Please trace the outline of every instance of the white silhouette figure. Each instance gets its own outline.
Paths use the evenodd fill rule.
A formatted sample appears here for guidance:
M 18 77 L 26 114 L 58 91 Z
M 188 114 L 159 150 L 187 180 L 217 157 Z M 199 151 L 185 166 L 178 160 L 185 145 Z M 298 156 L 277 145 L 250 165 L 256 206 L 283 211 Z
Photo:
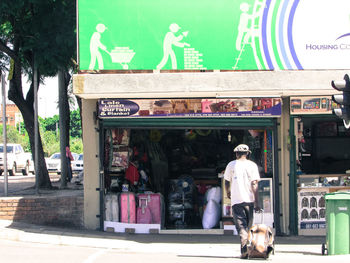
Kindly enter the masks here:
M 256 53 L 255 44 L 255 40 L 259 35 L 260 26 L 259 25 L 259 20 L 261 16 L 264 9 L 264 0 L 256 0 L 254 3 L 251 14 L 248 13 L 250 8 L 249 4 L 245 2 L 241 3 L 240 8 L 241 12 L 238 28 L 238 32 L 235 47 L 237 51 L 240 51 L 238 58 L 236 58 L 236 63 L 233 69 L 237 69 L 238 62 L 240 61 L 242 53 L 246 45 L 250 45 L 253 49 L 254 55 L 258 68 L 261 69 L 261 65 L 258 57 Z
M 253 16 L 247 13 L 249 11 L 249 7 L 248 3 L 242 3 L 240 6 L 240 11 L 241 9 L 242 13 L 240 17 L 238 28 L 238 33 L 236 41 L 236 50 L 240 51 L 242 47 L 242 43 L 244 44 L 248 43 L 249 39 L 251 36 L 251 28 L 249 28 L 249 23 L 251 19 L 252 21 Z M 243 37 L 244 35 L 244 39 Z
M 99 49 L 101 49 L 107 52 L 106 46 L 103 45 L 100 40 L 101 38 L 101 33 L 103 33 L 106 29 L 105 25 L 103 24 L 98 24 L 96 27 L 96 32 L 94 32 L 90 40 L 90 52 L 91 58 L 90 62 L 89 69 L 92 70 L 94 69 L 96 60 L 97 60 L 99 70 L 102 70 L 104 67 L 103 63 L 103 59 Z
M 188 33 L 189 32 L 184 32 L 178 36 L 175 36 L 175 32 L 176 34 L 180 28 L 176 23 L 172 23 L 169 27 L 170 31 L 165 36 L 163 43 L 163 57 L 161 61 L 157 67 L 157 69 L 162 69 L 166 64 L 168 60 L 168 59 L 170 55 L 172 65 L 172 69 L 177 69 L 177 63 L 176 56 L 172 48 L 173 45 L 180 47 L 190 46 L 189 44 L 184 42 L 179 42 L 183 39 L 184 35 L 186 37 Z

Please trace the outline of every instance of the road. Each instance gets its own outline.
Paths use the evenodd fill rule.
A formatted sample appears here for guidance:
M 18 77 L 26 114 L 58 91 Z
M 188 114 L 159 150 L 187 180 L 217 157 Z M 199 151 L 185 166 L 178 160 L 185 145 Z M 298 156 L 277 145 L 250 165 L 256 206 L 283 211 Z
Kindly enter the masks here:
M 35 183 L 35 175 L 30 174 L 26 176 L 24 176 L 20 173 L 16 173 L 16 175 L 14 176 L 8 176 L 8 194 L 11 195 L 16 195 L 18 194 L 25 189 L 32 187 L 34 187 Z M 0 176 L 0 196 L 4 195 L 4 175 Z M 58 175 L 55 173 L 50 173 L 50 176 L 51 182 L 56 182 L 60 179 L 60 175 Z

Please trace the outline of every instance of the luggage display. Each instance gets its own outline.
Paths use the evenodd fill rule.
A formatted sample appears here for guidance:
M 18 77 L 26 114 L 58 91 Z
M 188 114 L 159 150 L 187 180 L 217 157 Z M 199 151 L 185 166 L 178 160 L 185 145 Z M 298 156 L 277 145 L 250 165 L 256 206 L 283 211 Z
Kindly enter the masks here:
M 136 223 L 136 205 L 135 194 L 130 192 L 124 192 L 120 194 L 120 221 L 124 223 Z
M 139 196 L 139 205 L 137 209 L 137 223 L 140 224 L 152 224 L 152 214 L 149 206 L 148 205 L 148 198 L 140 198 Z
M 106 221 L 119 222 L 119 204 L 118 195 L 116 194 L 107 194 L 105 198 L 105 215 Z
M 143 223 L 145 220 L 147 223 L 154 224 L 162 224 L 162 218 L 164 218 L 163 213 L 163 199 L 161 194 L 157 193 L 150 193 L 148 194 L 139 194 L 138 196 L 139 204 L 137 216 L 137 223 Z M 150 220 L 148 217 L 148 209 L 150 214 Z M 138 218 L 140 214 L 141 218 Z
M 271 228 L 264 224 L 256 224 L 258 225 L 253 225 L 250 229 L 248 233 L 248 242 L 249 242 L 247 246 L 248 258 L 262 258 L 267 259 L 271 253 L 274 253 L 274 236 Z

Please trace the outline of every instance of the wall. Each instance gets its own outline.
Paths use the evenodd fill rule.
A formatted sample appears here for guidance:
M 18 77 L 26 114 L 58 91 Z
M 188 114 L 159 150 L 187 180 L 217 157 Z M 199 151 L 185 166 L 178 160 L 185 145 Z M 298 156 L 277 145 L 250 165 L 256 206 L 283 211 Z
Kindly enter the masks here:
M 83 133 L 84 155 L 84 222 L 84 226 L 89 229 L 93 229 L 94 230 L 99 228 L 99 219 L 95 216 L 100 213 L 99 210 L 100 205 L 99 200 L 99 192 L 95 189 L 99 187 L 99 155 L 98 157 L 99 149 L 99 134 L 96 129 L 97 129 L 97 123 L 93 113 L 96 111 L 96 100 L 82 100 L 82 117 Z
M 37 197 L 33 196 L 23 197 L 8 197 L 0 198 L 0 219 L 7 220 L 19 221 L 41 225 L 48 225 L 70 227 L 79 228 L 83 228 L 83 198 L 82 194 L 77 196 L 67 196 Z
M 331 80 L 341 80 L 348 71 L 340 70 L 335 70 L 329 71 L 323 70 L 315 71 L 304 71 L 264 71 L 242 72 L 219 72 L 155 73 L 115 74 L 84 74 L 74 75 L 73 80 L 74 81 L 73 90 L 76 96 L 88 99 L 109 98 L 140 98 L 209 97 L 240 96 L 280 96 L 284 97 L 296 95 L 330 95 L 336 92 L 331 86 Z
M 279 155 L 279 163 L 280 185 L 281 183 L 280 190 L 280 212 L 282 215 L 281 232 L 288 234 L 289 232 L 289 178 L 288 174 L 290 173 L 290 164 L 289 149 L 290 145 L 289 132 L 290 125 L 289 120 L 290 116 L 289 111 L 290 113 L 289 104 L 289 98 L 285 98 L 283 101 L 282 116 L 280 120 L 279 132 L 278 133 L 279 138 L 279 142 L 278 146 L 280 150 Z

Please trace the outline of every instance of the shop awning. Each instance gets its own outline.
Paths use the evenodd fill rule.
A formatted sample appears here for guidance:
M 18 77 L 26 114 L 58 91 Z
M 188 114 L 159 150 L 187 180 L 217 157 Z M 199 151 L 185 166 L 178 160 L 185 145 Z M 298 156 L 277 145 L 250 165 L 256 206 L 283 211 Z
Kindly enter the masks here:
M 101 120 L 102 126 L 106 128 L 113 127 L 138 128 L 206 128 L 210 129 L 217 128 L 252 128 L 273 127 L 275 122 L 275 118 L 190 118 L 192 119 L 184 118 L 141 118 L 143 119 L 135 118 L 121 118 L 117 119 L 105 119 Z

